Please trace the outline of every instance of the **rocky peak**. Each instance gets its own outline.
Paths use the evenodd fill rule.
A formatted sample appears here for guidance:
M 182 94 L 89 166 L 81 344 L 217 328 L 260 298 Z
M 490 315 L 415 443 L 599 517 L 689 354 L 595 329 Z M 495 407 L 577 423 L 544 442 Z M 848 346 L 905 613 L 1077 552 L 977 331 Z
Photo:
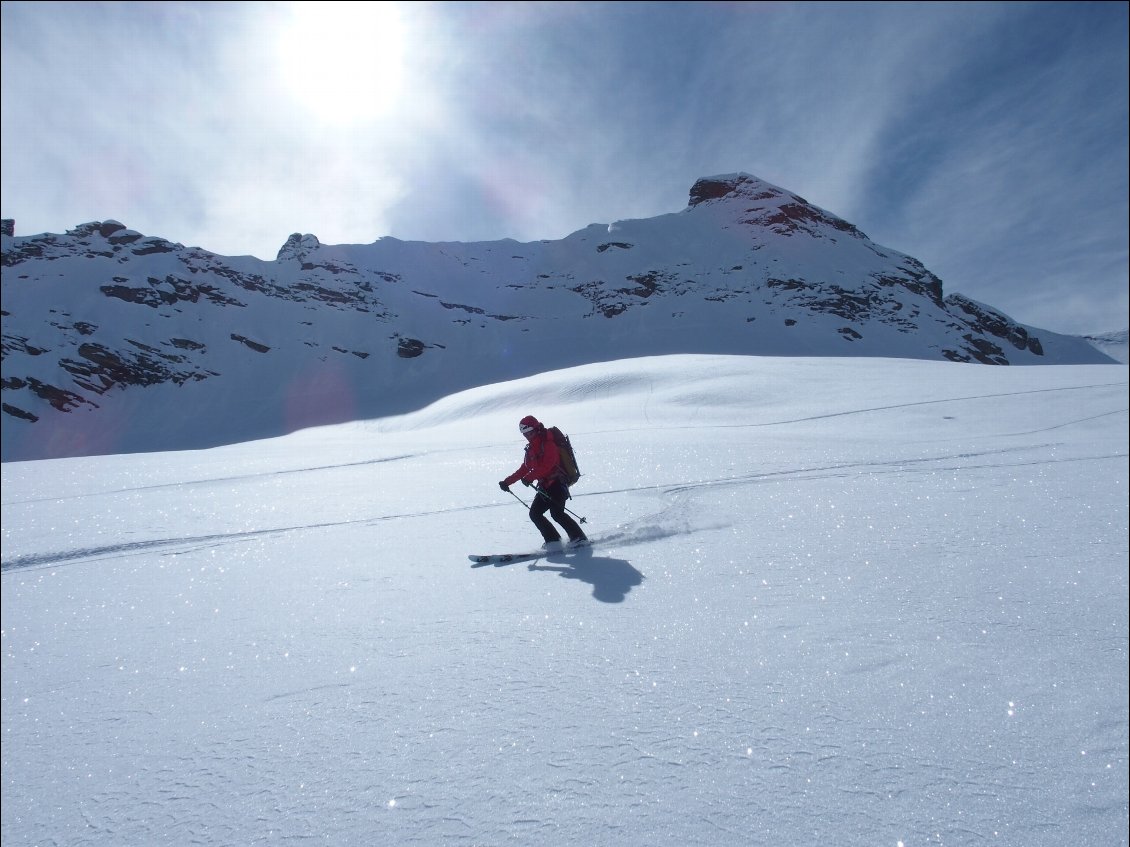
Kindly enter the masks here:
M 782 190 L 748 174 L 739 173 L 727 175 L 702 178 L 695 182 L 690 191 L 689 206 L 693 207 L 705 202 L 730 198 L 738 199 L 763 200 L 773 197 L 791 196 Z
M 105 221 L 83 223 L 67 231 L 67 235 L 72 236 L 80 240 L 88 239 L 96 234 L 107 240 L 116 233 L 126 229 L 125 225 L 115 220 L 110 219 Z
M 309 234 L 292 233 L 277 254 L 277 260 L 295 260 L 302 261 L 312 252 L 318 250 L 321 246 L 319 239 L 315 235 Z
M 733 209 L 741 223 L 785 235 L 807 234 L 822 238 L 832 230 L 866 240 L 865 235 L 850 223 L 808 202 L 804 198 L 745 173 L 740 173 L 699 179 L 691 188 L 688 210 L 709 205 L 721 205 L 726 211 Z

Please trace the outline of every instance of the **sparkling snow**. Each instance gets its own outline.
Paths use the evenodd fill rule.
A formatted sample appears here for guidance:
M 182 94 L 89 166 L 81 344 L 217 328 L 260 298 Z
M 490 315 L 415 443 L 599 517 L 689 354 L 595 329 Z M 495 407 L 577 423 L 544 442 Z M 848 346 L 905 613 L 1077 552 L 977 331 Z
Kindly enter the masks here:
M 203 450 L 3 464 L 2 838 L 4 845 L 653 845 L 722 846 L 1127 845 L 1128 627 L 1127 367 L 1121 365 L 1009 368 L 904 360 L 671 356 L 586 366 L 464 392 L 408 416 L 306 430 L 282 438 Z M 585 474 L 570 504 L 598 545 L 589 552 L 502 566 L 472 566 L 467 554 L 532 550 L 541 541 L 521 506 L 495 484 L 520 462 L 519 417 L 530 412 L 570 433 Z

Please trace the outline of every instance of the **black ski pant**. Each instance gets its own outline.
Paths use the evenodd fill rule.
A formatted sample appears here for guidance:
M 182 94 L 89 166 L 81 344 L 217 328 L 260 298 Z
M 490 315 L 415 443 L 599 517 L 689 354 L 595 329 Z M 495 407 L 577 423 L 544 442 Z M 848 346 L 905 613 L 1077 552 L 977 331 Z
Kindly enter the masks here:
M 529 510 L 530 519 L 537 527 L 546 542 L 560 541 L 560 534 L 545 516 L 547 510 L 554 520 L 567 532 L 570 541 L 586 537 L 578 524 L 566 513 L 566 503 L 569 498 L 568 487 L 559 480 L 539 489 Z

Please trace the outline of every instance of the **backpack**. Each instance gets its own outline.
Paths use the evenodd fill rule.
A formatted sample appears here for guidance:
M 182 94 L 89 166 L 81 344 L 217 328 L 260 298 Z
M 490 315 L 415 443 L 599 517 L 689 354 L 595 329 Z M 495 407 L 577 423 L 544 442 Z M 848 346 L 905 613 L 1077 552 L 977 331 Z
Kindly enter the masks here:
M 555 426 L 548 429 L 559 451 L 559 470 L 563 481 L 566 486 L 573 486 L 579 479 L 581 475 L 569 437 Z

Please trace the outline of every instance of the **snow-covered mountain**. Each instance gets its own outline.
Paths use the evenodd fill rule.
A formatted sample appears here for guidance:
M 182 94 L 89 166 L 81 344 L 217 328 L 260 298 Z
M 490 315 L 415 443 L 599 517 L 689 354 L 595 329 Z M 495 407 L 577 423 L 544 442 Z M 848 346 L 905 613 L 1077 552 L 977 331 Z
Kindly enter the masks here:
M 853 225 L 789 192 L 746 173 L 698 179 L 685 210 L 653 218 L 591 225 L 560 240 L 535 242 L 427 243 L 384 238 L 367 245 L 322 245 L 314 235 L 291 235 L 273 263 L 252 257 L 226 257 L 141 234 L 116 221 L 90 222 L 64 234 L 3 235 L 3 461 L 205 447 L 284 434 L 304 427 L 407 412 L 464 389 L 582 364 L 673 353 L 906 358 L 992 364 L 1090 364 L 1116 361 L 1088 341 L 1021 325 L 995 309 L 957 294 L 943 295 L 942 282 L 914 258 L 874 243 Z
M 1130 364 L 1130 354 L 1128 354 L 1128 345 L 1130 345 L 1130 331 L 1124 330 L 1085 336 L 1084 339 L 1101 352 L 1109 356 L 1113 359 L 1123 364 Z

